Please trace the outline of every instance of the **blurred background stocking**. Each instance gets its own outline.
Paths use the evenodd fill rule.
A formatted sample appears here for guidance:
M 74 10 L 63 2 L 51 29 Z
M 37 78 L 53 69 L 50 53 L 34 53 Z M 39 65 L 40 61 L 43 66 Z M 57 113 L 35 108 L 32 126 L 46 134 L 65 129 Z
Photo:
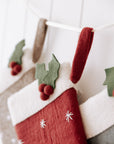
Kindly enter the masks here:
M 43 47 L 45 39 L 47 28 L 46 24 L 45 26 L 46 19 L 40 19 L 39 22 L 35 39 L 33 50 L 29 49 L 25 49 L 23 52 L 22 49 L 25 44 L 24 40 L 22 41 L 17 45 L 15 50 L 11 58 L 10 59 L 9 65 L 10 67 L 1 70 L 0 77 L 0 116 L 0 131 L 1 139 L 3 144 L 8 144 L 17 143 L 16 137 L 15 133 L 11 124 L 10 117 L 7 107 L 7 98 L 14 93 L 18 91 L 35 80 L 35 64 L 39 59 L 42 52 Z M 22 57 L 22 61 L 21 65 L 22 69 L 17 75 L 12 75 L 12 68 L 14 71 L 15 66 L 12 62 L 11 60 L 13 59 L 13 60 L 17 59 L 17 55 L 15 55 L 16 50 L 19 51 L 19 49 L 21 49 L 21 53 L 23 53 Z M 14 65 L 14 67 L 12 66 Z

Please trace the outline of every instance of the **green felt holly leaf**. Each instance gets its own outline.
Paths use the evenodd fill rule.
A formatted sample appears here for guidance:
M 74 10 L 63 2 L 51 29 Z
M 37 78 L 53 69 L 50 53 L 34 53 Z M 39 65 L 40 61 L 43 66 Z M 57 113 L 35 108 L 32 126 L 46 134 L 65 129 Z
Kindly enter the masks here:
M 46 85 L 51 85 L 54 89 L 55 87 L 55 83 L 59 75 L 59 73 L 60 65 L 58 61 L 54 55 L 52 55 L 52 59 L 50 63 L 48 65 L 49 70 L 47 72 L 46 70 L 44 62 L 43 64 L 38 64 L 36 65 L 36 69 L 35 78 L 39 80 L 39 85 L 43 83 L 48 84 Z
M 108 92 L 109 96 L 113 96 L 114 86 L 114 67 L 106 69 L 105 68 L 106 78 L 104 84 L 105 85 L 107 85 Z
M 13 53 L 9 60 L 8 67 L 10 63 L 14 61 L 15 62 L 19 64 L 22 64 L 22 62 L 23 50 L 22 50 L 25 45 L 25 40 L 20 41 L 18 44 L 17 44 Z
M 36 64 L 36 67 L 35 78 L 39 80 L 39 84 L 43 83 L 43 80 L 46 75 L 47 75 L 48 71 L 46 71 L 44 62 L 43 64 Z

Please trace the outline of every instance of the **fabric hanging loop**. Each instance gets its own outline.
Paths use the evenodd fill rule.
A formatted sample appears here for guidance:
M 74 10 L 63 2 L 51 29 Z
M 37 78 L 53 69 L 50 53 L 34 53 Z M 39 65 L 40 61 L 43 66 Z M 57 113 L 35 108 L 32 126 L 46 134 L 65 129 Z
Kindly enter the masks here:
M 32 61 L 35 63 L 37 62 L 41 54 L 45 40 L 47 29 L 46 21 L 48 20 L 44 19 L 40 19 L 39 21 L 37 30 L 35 39 L 33 49 Z
M 93 28 L 85 27 L 87 28 L 83 28 L 83 30 L 82 30 L 79 38 L 77 47 L 76 51 L 72 65 L 72 68 L 70 78 L 73 83 L 77 83 L 80 79 L 84 69 L 88 56 L 88 55 L 90 51 L 93 39 L 94 33 L 92 32 Z

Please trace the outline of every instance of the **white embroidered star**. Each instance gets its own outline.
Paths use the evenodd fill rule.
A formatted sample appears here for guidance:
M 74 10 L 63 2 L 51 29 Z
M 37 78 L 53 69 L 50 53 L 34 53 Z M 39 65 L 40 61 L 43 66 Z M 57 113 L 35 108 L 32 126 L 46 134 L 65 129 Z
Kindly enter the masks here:
M 45 122 L 43 118 L 40 122 L 40 124 L 41 128 L 45 128 L 46 124 L 45 125 L 46 121 Z
M 12 143 L 16 143 L 16 139 L 12 138 L 11 141 Z
M 74 119 L 70 116 L 72 116 L 74 114 L 71 112 L 67 111 L 66 115 L 65 118 L 66 116 L 66 121 L 70 122 L 68 121 L 72 120 Z
M 25 143 L 21 141 L 23 140 L 18 140 L 18 144 L 23 144 Z

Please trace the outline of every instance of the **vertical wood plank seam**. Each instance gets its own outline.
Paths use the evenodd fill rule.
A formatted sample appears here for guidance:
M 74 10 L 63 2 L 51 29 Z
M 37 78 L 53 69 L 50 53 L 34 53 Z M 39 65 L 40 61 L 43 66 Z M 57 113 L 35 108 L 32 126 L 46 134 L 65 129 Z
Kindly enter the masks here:
M 79 27 L 82 27 L 83 22 L 84 10 L 84 2 L 86 1 L 82 0 L 81 6 L 80 17 Z
M 6 32 L 7 28 L 8 18 L 8 13 L 10 4 L 10 0 L 6 0 L 6 4 L 7 4 L 4 10 L 4 14 L 3 12 L 4 16 L 4 22 L 2 34 L 1 47 L 0 53 L 1 53 L 0 61 L 2 68 L 4 65 L 4 58 L 7 53 L 6 54 L 7 49 L 6 51 L 7 47 L 6 49 L 5 44 L 7 41 L 6 40 L 7 30 Z

